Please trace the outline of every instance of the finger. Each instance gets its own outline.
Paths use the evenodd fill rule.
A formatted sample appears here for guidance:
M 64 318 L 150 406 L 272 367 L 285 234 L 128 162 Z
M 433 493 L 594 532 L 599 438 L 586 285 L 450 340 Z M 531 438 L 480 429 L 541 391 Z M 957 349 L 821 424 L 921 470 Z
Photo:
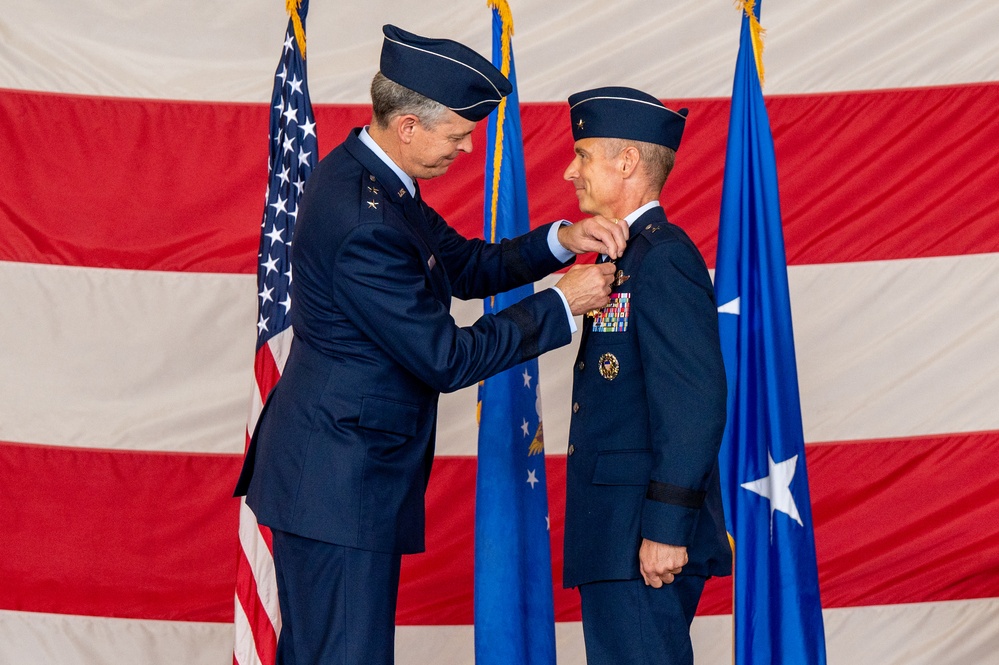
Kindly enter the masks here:
M 623 220 L 617 220 L 614 232 L 618 247 L 618 257 L 621 256 L 626 248 L 629 235 L 629 228 L 627 223 Z
M 618 258 L 622 255 L 627 243 L 628 229 L 627 223 L 623 220 L 615 218 L 611 221 L 613 225 L 609 227 L 610 235 L 609 241 L 613 246 L 608 254 L 614 258 Z
M 599 251 L 613 258 L 619 258 L 623 251 L 627 241 L 626 230 L 627 224 L 621 220 L 609 219 L 599 216 L 592 217 L 593 224 L 589 226 L 589 235 L 600 244 Z
M 663 585 L 663 578 L 657 577 L 650 577 L 650 585 L 654 588 L 661 588 Z

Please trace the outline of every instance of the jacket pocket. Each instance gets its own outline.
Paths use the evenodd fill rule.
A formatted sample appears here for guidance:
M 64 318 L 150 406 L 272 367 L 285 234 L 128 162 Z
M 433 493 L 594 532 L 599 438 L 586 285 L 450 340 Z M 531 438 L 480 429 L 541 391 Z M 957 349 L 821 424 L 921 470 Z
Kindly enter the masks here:
M 362 398 L 359 420 L 359 426 L 364 428 L 400 434 L 409 437 L 414 436 L 417 430 L 417 424 L 419 413 L 419 407 L 413 404 L 398 402 L 381 398 L 368 396 Z
M 652 462 L 652 451 L 644 449 L 626 450 L 603 451 L 598 453 L 592 480 L 593 485 L 633 485 L 644 486 L 648 484 L 651 472 Z

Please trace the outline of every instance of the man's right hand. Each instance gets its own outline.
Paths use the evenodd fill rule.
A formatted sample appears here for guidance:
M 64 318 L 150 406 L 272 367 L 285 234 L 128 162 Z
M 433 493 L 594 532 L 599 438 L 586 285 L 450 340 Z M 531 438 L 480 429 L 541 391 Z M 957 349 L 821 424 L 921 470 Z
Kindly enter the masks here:
M 618 219 L 610 219 L 597 215 L 581 220 L 574 224 L 561 226 L 557 231 L 559 243 L 566 249 L 576 254 L 595 252 L 605 254 L 612 259 L 620 258 L 626 247 L 629 236 L 629 227 L 625 221 Z
M 601 308 L 609 304 L 609 296 L 615 273 L 615 264 L 610 262 L 605 263 L 574 266 L 555 284 L 565 297 L 573 315 L 581 315 L 591 310 Z

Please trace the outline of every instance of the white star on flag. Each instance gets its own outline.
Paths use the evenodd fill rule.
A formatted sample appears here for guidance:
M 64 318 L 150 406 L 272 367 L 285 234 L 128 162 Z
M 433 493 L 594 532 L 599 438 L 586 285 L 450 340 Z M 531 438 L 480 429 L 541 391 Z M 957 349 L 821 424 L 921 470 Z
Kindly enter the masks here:
M 529 435 L 529 424 L 527 420 L 523 418 L 523 422 L 521 428 L 523 432 L 525 437 Z
M 257 295 L 262 299 L 262 303 L 265 303 L 269 301 L 273 301 L 272 292 L 273 294 L 274 288 L 272 287 L 268 287 L 264 286 L 266 287 Z
M 718 307 L 717 309 L 718 313 L 740 315 L 740 298 L 736 296 L 736 298 Z
M 535 470 L 528 470 L 528 478 L 526 482 L 530 484 L 533 490 L 536 483 L 541 482 L 537 479 Z
M 530 387 L 530 383 L 533 377 L 528 373 L 527 369 L 525 369 L 523 375 L 522 374 L 524 381 L 524 387 Z
M 773 515 L 776 510 L 784 513 L 796 521 L 799 525 L 803 526 L 790 487 L 796 470 L 797 454 L 779 463 L 775 463 L 768 449 L 768 462 L 769 472 L 767 476 L 757 480 L 741 484 L 741 487 L 768 499 L 770 503 L 771 525 L 771 537 L 772 539 Z
M 276 226 L 272 226 L 271 232 L 264 236 L 271 240 L 271 246 L 276 242 L 283 242 L 283 230 L 276 229 Z

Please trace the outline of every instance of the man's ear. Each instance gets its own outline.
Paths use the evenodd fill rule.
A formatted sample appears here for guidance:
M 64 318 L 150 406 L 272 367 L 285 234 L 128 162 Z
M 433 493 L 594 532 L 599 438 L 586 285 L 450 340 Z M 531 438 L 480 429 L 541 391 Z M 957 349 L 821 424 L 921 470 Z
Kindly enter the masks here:
M 619 155 L 617 168 L 623 178 L 628 178 L 632 176 L 637 169 L 640 162 L 640 154 L 638 150 L 635 146 L 628 146 L 623 149 Z
M 419 123 L 418 117 L 410 113 L 396 118 L 396 133 L 401 143 L 407 144 L 412 142 L 416 127 Z

